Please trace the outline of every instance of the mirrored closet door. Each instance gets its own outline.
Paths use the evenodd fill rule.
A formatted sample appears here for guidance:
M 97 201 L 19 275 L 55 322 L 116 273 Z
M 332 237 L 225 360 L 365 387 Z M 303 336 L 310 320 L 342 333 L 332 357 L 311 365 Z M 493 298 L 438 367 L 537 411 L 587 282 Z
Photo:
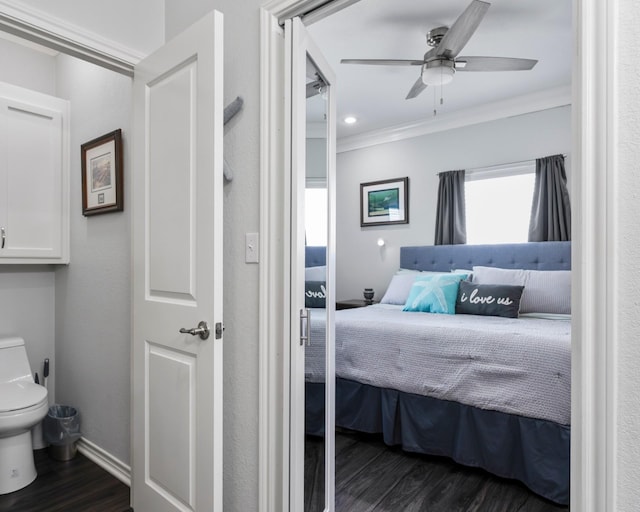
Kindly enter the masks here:
M 335 381 L 334 358 L 335 270 L 335 107 L 333 74 L 299 20 L 294 18 L 288 26 L 290 30 L 292 90 L 291 117 L 292 207 L 298 220 L 292 224 L 292 313 L 299 311 L 299 325 L 292 325 L 292 332 L 301 334 L 291 337 L 291 470 L 290 509 L 317 512 L 334 511 L 334 407 Z

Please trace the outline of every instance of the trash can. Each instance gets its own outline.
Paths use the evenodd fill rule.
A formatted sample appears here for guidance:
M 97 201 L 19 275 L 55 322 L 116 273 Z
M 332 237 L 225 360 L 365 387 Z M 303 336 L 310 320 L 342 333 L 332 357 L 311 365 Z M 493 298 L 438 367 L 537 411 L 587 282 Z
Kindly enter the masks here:
M 47 415 L 44 419 L 43 426 L 45 441 L 49 443 L 48 453 L 51 458 L 62 461 L 66 461 L 72 459 L 76 454 L 76 441 L 81 437 L 80 428 L 80 418 L 77 410 L 73 407 L 57 404 L 50 407 Z

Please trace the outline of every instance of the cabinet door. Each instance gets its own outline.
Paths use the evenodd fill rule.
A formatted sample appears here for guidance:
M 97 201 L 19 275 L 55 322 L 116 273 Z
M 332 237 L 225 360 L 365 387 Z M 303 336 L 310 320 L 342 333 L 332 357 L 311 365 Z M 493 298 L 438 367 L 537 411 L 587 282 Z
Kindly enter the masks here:
M 0 188 L 3 196 L 0 202 L 0 226 L 2 237 L 0 244 L 0 263 L 68 263 L 68 174 L 65 170 L 64 153 L 63 112 L 35 104 L 4 98 L 0 100 L 1 107 L 2 145 L 0 149 Z M 62 101 L 51 97 L 52 102 Z

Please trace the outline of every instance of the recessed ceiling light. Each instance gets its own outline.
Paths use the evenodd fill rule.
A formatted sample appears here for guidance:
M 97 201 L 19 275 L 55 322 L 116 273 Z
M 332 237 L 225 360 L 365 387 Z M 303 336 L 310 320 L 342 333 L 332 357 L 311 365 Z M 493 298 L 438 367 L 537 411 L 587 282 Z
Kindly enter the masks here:
M 357 122 L 357 118 L 353 116 L 348 116 L 343 119 L 343 120 L 345 124 L 353 124 Z

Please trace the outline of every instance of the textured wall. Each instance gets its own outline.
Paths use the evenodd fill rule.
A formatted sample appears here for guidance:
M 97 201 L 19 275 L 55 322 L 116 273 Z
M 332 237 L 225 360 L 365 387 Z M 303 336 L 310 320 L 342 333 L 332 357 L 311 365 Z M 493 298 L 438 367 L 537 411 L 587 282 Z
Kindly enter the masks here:
M 37 51 L 22 44 L 0 38 L 0 81 L 55 96 L 55 71 L 56 61 L 51 52 L 47 53 Z
M 616 210 L 614 222 L 617 227 L 619 240 L 616 283 L 619 288 L 616 314 L 618 353 L 617 361 L 618 371 L 616 384 L 617 388 L 617 510 L 621 512 L 636 512 L 640 506 L 640 441 L 640 321 L 639 311 L 640 303 L 640 252 L 638 220 L 640 216 L 640 95 L 638 87 L 640 80 L 640 54 L 637 41 L 637 28 L 640 24 L 640 6 L 636 0 L 619 0 L 618 5 L 619 12 L 617 41 L 618 57 L 616 94 L 618 110 L 612 115 L 617 116 L 618 145 L 617 164 L 613 194 Z
M 54 274 L 48 266 L 5 265 L 0 267 L 0 337 L 13 336 L 19 336 L 24 338 L 32 371 L 39 373 L 41 379 L 44 358 L 49 358 L 51 362 L 50 369 L 50 375 L 48 383 L 50 404 L 55 401 L 55 380 L 54 339 L 55 329 L 54 306 L 55 301 L 54 284 Z
M 259 172 L 259 114 L 260 110 L 259 91 L 260 43 L 259 8 L 261 0 L 189 0 L 166 0 L 166 34 L 169 39 L 215 7 L 224 14 L 224 103 L 228 105 L 238 94 L 245 99 L 244 109 L 225 127 L 224 153 L 234 172 L 234 181 L 225 185 L 224 198 L 224 317 L 225 328 L 224 365 L 224 511 L 257 511 L 258 493 L 258 294 L 259 265 L 244 263 L 245 232 L 259 232 L 260 183 Z
M 438 182 L 437 172 L 480 167 L 527 160 L 558 153 L 571 153 L 571 116 L 569 106 L 539 112 L 460 128 L 337 154 L 337 299 L 361 298 L 363 287 L 374 287 L 377 299 L 381 298 L 392 275 L 399 266 L 399 247 L 405 245 L 433 245 Z M 410 207 L 409 224 L 360 228 L 359 183 L 409 176 Z M 375 244 L 379 237 L 385 238 L 386 245 L 381 249 Z
M 53 403 L 55 396 L 55 367 L 53 359 L 55 348 L 55 323 L 54 266 L 30 265 L 0 265 L 0 337 L 10 335 L 24 337 L 32 370 L 42 374 L 43 359 L 47 357 L 51 359 L 49 386 L 50 399 Z M 55 58 L 49 55 L 0 38 L 0 81 L 55 96 Z
M 58 401 L 79 408 L 84 436 L 124 462 L 129 463 L 130 371 L 130 233 L 129 172 L 131 79 L 62 54 L 58 57 L 57 78 L 58 96 L 71 100 L 71 189 L 70 197 L 71 233 L 71 264 L 56 270 L 55 284 L 56 306 L 56 360 Z M 125 211 L 87 217 L 82 216 L 80 144 L 119 128 L 123 129 Z

